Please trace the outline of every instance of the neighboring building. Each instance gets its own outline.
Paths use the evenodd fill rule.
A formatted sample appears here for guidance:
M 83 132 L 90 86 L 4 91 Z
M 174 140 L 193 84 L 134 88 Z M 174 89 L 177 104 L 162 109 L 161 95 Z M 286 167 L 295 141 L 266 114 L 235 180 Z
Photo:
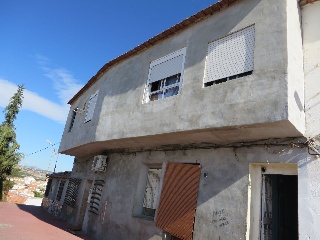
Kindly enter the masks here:
M 32 177 L 24 177 L 24 183 L 26 184 L 30 184 L 35 182 L 36 180 Z
M 71 108 L 62 139 L 59 152 L 75 156 L 74 167 L 63 188 L 58 187 L 58 178 L 50 177 L 57 187 L 49 192 L 49 199 L 60 197 L 61 210 L 58 215 L 98 239 L 167 239 L 209 239 L 221 240 L 242 239 L 320 239 L 320 203 L 320 162 L 318 158 L 320 103 L 320 1 L 270 0 L 222 0 L 187 19 L 104 65 L 70 101 Z
M 61 216 L 61 212 L 66 196 L 67 192 L 69 189 L 69 184 L 73 183 L 72 182 L 70 178 L 71 172 L 66 171 L 66 172 L 53 173 L 49 175 L 47 175 L 48 180 L 46 188 L 42 202 L 41 206 L 49 212 L 57 216 Z

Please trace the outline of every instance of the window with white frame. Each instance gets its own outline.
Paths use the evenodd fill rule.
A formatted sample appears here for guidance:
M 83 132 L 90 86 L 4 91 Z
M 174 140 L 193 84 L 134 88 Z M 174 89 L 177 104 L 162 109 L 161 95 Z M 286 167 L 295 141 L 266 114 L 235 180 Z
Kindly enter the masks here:
M 254 25 L 248 27 L 228 35 L 224 37 L 214 41 L 208 44 L 208 50 L 205 69 L 204 86 L 210 86 L 214 84 L 217 84 L 252 74 L 254 67 L 254 53 L 255 33 L 255 29 Z
M 182 84 L 182 79 L 184 67 L 186 48 L 184 48 L 170 54 L 156 60 L 150 63 L 149 73 L 144 96 L 144 102 L 147 102 L 161 99 L 176 95 L 180 93 Z
M 85 123 L 91 121 L 94 113 L 95 106 L 97 101 L 98 95 L 98 91 L 95 92 L 95 93 L 91 95 L 87 105 L 87 109 L 86 113 L 85 122 L 84 120 Z

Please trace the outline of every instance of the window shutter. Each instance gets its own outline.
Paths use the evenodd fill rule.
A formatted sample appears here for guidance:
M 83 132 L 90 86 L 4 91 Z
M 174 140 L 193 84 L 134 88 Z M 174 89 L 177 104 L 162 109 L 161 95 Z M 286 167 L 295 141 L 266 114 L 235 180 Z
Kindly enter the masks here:
M 201 169 L 200 165 L 185 164 L 177 163 L 167 163 L 163 183 L 159 206 L 156 219 L 156 226 L 176 237 L 183 239 L 192 239 L 194 220 L 197 203 L 199 180 L 200 182 L 200 173 Z
M 91 95 L 90 100 L 89 100 L 86 113 L 85 122 L 87 122 L 91 120 L 93 116 L 96 103 L 97 102 L 98 92 L 94 93 L 96 94 Z
M 254 66 L 254 52 L 255 30 L 254 26 L 251 26 L 244 29 L 217 40 L 208 44 L 208 51 L 205 70 L 205 76 L 204 83 L 213 81 L 253 70 Z
M 152 62 L 151 61 L 149 73 L 149 78 L 148 82 L 150 83 L 155 82 L 160 80 L 177 74 L 182 73 L 184 66 L 184 59 L 186 48 L 177 51 Z

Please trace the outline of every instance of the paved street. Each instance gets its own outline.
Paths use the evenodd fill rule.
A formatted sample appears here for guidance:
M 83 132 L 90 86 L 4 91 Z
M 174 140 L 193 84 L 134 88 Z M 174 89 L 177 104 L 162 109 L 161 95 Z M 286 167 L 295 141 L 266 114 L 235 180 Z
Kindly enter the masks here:
M 70 233 L 66 230 L 71 226 L 67 223 L 61 220 L 46 212 L 45 210 L 38 206 L 27 205 L 8 203 L 4 202 L 0 202 L 0 240 L 19 240 L 17 239 L 26 240 L 36 240 L 40 239 L 65 240 L 63 239 L 72 240 L 77 240 L 81 239 L 92 240 L 94 239 L 82 233 L 77 234 L 77 236 Z

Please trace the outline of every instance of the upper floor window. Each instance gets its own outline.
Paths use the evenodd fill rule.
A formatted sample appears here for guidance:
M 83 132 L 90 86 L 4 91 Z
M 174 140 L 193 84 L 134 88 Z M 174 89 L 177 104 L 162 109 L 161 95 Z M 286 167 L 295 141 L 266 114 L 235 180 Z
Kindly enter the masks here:
M 93 116 L 95 107 L 97 100 L 98 95 L 98 91 L 95 92 L 95 93 L 91 95 L 87 105 L 87 108 L 85 120 L 84 122 L 87 123 L 85 122 L 91 121 Z
M 148 78 L 144 98 L 144 102 L 147 102 L 157 100 L 176 95 L 181 91 L 183 73 L 186 48 L 184 48 L 170 54 L 156 60 L 150 63 Z
M 254 67 L 254 53 L 255 31 L 254 25 L 253 25 L 214 41 L 208 44 L 208 50 L 205 69 L 204 86 L 209 86 L 214 84 L 218 84 L 224 82 L 248 75 L 252 74 Z
M 72 113 L 71 119 L 68 132 L 72 132 L 71 131 L 73 127 L 77 112 L 77 108 L 73 110 Z

